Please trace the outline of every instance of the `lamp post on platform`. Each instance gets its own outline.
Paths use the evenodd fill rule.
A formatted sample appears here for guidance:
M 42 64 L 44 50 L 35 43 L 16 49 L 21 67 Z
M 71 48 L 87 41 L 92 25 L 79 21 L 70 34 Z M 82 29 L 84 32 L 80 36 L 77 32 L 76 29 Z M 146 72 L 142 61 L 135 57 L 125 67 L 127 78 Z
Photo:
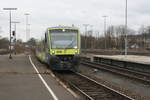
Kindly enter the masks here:
M 28 40 L 28 24 L 29 26 L 28 20 L 28 16 L 31 14 L 28 13 L 23 14 L 26 16 L 26 43 Z M 29 35 L 30 35 L 30 34 L 29 33 Z
M 127 11 L 128 5 L 128 1 L 126 0 L 125 13 L 125 55 L 129 54 L 128 53 L 128 39 L 127 41 L 128 37 L 128 36 L 127 32 L 128 34 L 128 30 L 127 27 L 128 29 L 127 23 L 128 25 L 127 21 L 128 23 L 128 15 L 127 17 L 128 9 Z
M 9 11 L 9 15 L 10 19 L 9 18 L 10 28 L 10 35 L 9 48 L 10 54 L 9 59 L 12 59 L 11 50 L 11 11 L 13 10 L 17 10 L 17 8 L 3 8 L 3 10 L 8 10 Z
M 104 43 L 105 41 L 104 46 L 105 50 L 107 46 L 106 43 L 106 32 L 107 34 L 106 29 L 107 29 L 106 26 L 106 18 L 109 16 L 102 16 L 104 19 L 104 37 L 105 40 Z
M 30 39 L 30 28 L 31 24 L 28 24 L 28 39 Z

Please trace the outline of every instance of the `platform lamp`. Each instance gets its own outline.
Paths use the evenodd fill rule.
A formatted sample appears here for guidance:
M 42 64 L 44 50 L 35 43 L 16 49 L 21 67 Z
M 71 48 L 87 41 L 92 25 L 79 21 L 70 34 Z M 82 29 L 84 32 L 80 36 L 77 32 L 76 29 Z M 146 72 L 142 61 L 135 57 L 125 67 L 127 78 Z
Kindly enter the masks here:
M 125 57 L 128 53 L 128 42 L 127 38 L 128 40 L 128 34 L 127 36 L 128 31 L 127 27 L 128 29 L 127 23 L 128 25 L 128 15 L 127 17 L 128 9 L 128 1 L 126 0 L 125 3 L 126 1 L 125 8 Z
M 104 40 L 105 38 L 104 45 L 105 50 L 107 47 L 106 40 L 107 28 L 106 26 L 107 22 L 107 17 L 109 16 L 104 15 L 106 16 L 102 16 L 104 19 Z
M 13 10 L 17 10 L 17 8 L 3 8 L 3 10 L 8 10 L 9 11 L 9 15 L 10 19 L 9 18 L 10 30 L 10 35 L 9 48 L 10 54 L 9 59 L 12 59 L 11 50 L 11 11 Z
M 28 13 L 23 14 L 26 16 L 26 43 L 28 40 L 28 23 L 29 25 L 28 20 L 28 16 L 31 14 Z
M 28 26 L 28 38 L 30 41 L 30 28 L 31 24 L 27 24 Z

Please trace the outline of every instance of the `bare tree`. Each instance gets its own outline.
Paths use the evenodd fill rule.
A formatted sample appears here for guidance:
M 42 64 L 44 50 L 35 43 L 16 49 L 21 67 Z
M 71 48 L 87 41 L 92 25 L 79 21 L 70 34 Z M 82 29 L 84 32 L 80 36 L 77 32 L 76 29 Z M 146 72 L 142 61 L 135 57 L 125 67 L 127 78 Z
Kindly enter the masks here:
M 1 38 L 0 41 L 0 49 L 8 49 L 9 42 L 7 38 Z
M 107 43 L 106 41 L 107 47 L 108 49 L 113 48 L 114 48 L 115 44 L 114 37 L 114 26 L 110 26 L 107 30 L 106 37 L 105 36 Z

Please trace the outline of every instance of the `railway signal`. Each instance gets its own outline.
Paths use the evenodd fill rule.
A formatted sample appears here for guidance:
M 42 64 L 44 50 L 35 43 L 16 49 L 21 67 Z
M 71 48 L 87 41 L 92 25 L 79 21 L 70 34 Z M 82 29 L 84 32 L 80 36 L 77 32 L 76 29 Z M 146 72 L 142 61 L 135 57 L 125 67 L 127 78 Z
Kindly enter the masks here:
M 11 50 L 11 46 L 12 48 L 11 43 L 11 11 L 13 10 L 17 10 L 17 8 L 3 8 L 3 10 L 8 10 L 9 11 L 10 21 L 9 20 L 10 26 L 10 35 L 9 48 L 10 54 L 9 59 L 12 59 Z
M 16 21 L 13 21 L 10 23 L 14 23 L 14 28 L 15 30 L 13 32 L 14 41 L 13 41 L 15 44 L 16 47 L 16 24 L 21 22 Z M 16 55 L 16 51 L 15 49 L 15 53 Z
M 12 31 L 12 35 L 15 36 L 15 31 Z
M 15 43 L 16 39 L 15 35 L 16 37 L 16 35 L 15 31 L 12 31 L 12 37 L 13 41 L 12 39 L 13 43 Z

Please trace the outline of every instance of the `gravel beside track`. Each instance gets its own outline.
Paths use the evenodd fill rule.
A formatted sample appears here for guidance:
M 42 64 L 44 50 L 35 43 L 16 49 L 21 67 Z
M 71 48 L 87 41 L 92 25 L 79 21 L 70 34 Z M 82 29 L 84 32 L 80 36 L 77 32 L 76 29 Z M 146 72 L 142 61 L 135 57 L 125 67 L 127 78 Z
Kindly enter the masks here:
M 67 81 L 67 83 L 78 90 L 79 91 L 86 96 L 88 97 L 85 99 L 92 100 L 135 100 L 119 92 L 104 85 L 97 82 L 92 79 L 88 78 L 88 77 L 83 75 L 79 73 L 71 72 L 68 73 L 57 73 L 57 76 L 62 79 Z

